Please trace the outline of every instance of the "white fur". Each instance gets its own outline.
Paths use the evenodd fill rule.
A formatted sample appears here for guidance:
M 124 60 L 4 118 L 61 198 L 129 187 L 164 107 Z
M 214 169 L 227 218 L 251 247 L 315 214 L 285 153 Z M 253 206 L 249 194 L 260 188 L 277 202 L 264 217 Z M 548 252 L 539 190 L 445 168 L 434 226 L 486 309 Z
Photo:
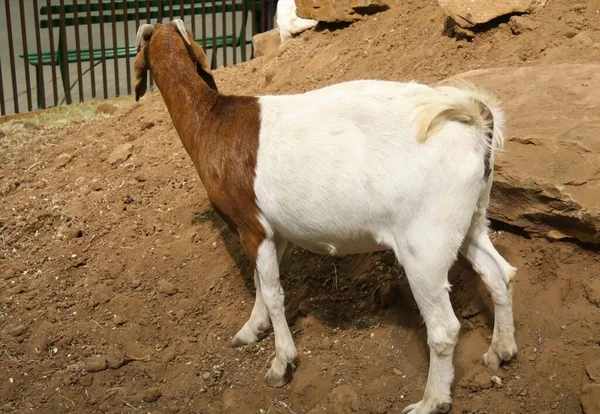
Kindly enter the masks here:
M 315 27 L 318 22 L 316 20 L 300 18 L 296 13 L 296 6 L 294 0 L 279 0 L 277 4 L 276 16 L 276 20 L 280 36 L 281 42 L 282 43 L 296 35 L 304 31 Z
M 382 81 L 352 81 L 297 95 L 260 97 L 261 125 L 255 182 L 256 199 L 268 238 L 259 247 L 257 265 L 262 297 L 274 326 L 277 355 L 266 379 L 281 378 L 296 352 L 284 315 L 283 296 L 278 273 L 278 246 L 289 242 L 316 253 L 342 255 L 392 249 L 406 270 L 411 289 L 427 327 L 430 350 L 430 370 L 423 400 L 405 409 L 413 413 L 445 412 L 451 402 L 450 387 L 453 380 L 452 357 L 460 326 L 449 301 L 447 272 L 461 250 L 481 275 L 492 295 L 497 310 L 492 345 L 484 360 L 494 366 L 516 352 L 509 285 L 515 271 L 494 249 L 489 238 L 485 216 L 492 179 L 484 177 L 484 156 L 488 147 L 487 127 L 473 99 L 482 99 L 492 110 L 495 124 L 492 150 L 502 145 L 502 112 L 490 98 L 470 88 L 432 88 L 419 84 Z M 420 140 L 419 135 L 432 121 L 437 126 Z M 447 108 L 453 109 L 454 118 L 440 119 Z

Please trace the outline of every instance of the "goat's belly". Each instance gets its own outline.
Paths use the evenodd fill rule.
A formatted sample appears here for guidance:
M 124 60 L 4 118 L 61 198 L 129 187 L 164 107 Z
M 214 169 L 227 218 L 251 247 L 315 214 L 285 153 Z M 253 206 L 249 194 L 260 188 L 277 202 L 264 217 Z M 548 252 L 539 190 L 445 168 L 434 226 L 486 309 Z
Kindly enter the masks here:
M 316 254 L 321 254 L 335 256 L 343 256 L 353 254 L 359 254 L 385 250 L 389 249 L 388 247 L 377 243 L 374 239 L 367 239 L 355 241 L 351 243 L 344 241 L 318 240 L 320 241 L 301 239 L 287 238 L 288 241 L 306 250 Z

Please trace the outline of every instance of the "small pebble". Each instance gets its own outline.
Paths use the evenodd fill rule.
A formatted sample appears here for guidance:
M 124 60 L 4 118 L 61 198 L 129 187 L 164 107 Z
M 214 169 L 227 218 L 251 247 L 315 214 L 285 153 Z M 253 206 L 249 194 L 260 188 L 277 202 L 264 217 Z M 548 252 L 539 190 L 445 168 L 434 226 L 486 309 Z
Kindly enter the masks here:
M 8 333 L 12 336 L 15 337 L 21 336 L 26 330 L 26 326 L 21 324 L 9 329 Z
M 141 285 L 141 281 L 136 279 L 131 282 L 131 286 L 134 288 L 136 288 L 140 286 Z
M 492 382 L 497 386 L 501 386 L 502 384 L 502 379 L 500 377 L 496 376 L 492 376 L 491 379 Z
M 169 295 L 174 295 L 177 291 L 176 287 L 171 283 L 164 279 L 161 279 L 158 283 L 158 288 L 159 292 Z
M 97 372 L 105 370 L 108 366 L 107 361 L 105 357 L 101 356 L 99 357 L 95 356 L 90 358 L 84 363 L 84 367 L 85 371 L 90 372 Z
M 162 395 L 161 391 L 154 387 L 152 387 L 145 390 L 142 394 L 142 401 L 147 402 L 151 403 L 157 401 Z
M 402 374 L 402 373 L 399 369 L 395 368 L 394 367 L 393 371 L 395 374 L 396 375 L 401 376 Z

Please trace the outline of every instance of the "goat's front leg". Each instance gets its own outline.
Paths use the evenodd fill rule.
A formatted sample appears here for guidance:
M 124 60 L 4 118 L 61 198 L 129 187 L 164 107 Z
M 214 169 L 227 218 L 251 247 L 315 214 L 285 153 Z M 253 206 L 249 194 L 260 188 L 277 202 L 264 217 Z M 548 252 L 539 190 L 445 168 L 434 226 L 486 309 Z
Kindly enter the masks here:
M 259 245 L 256 266 L 259 277 L 262 297 L 273 326 L 275 339 L 276 355 L 266 376 L 266 383 L 272 387 L 282 387 L 290 381 L 297 356 L 296 348 L 285 317 L 284 298 L 284 293 L 279 280 L 279 267 L 278 252 L 285 250 L 285 244 L 277 246 L 274 240 L 266 239 Z
M 259 276 L 256 269 L 253 276 L 256 293 L 254 305 L 249 319 L 234 337 L 230 345 L 232 347 L 239 347 L 261 340 L 267 336 L 267 331 L 271 325 L 268 311 L 263 300 Z M 277 252 L 278 262 L 280 265 L 286 252 L 287 254 L 289 244 L 285 241 L 282 241 L 277 244 Z

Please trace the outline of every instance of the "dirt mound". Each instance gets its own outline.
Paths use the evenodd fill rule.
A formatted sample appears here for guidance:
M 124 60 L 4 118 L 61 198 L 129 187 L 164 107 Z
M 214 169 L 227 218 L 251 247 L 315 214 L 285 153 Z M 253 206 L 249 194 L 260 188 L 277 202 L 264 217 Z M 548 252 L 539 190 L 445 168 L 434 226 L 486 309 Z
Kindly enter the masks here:
M 203 187 L 172 126 L 159 94 L 153 92 L 139 104 L 129 103 L 111 115 L 86 111 L 89 117 L 73 116 L 44 121 L 24 120 L 3 126 L 0 156 L 0 324 L 0 409 L 4 412 L 109 412 L 220 413 L 395 412 L 422 396 L 428 365 L 425 330 L 402 272 L 385 253 L 338 259 L 297 251 L 281 269 L 289 318 L 302 361 L 292 383 L 283 389 L 267 389 L 263 379 L 274 350 L 273 337 L 241 349 L 227 348 L 228 342 L 249 316 L 254 295 L 251 270 L 238 244 L 208 204 Z M 493 374 L 480 367 L 480 356 L 487 350 L 493 320 L 489 296 L 469 266 L 460 260 L 451 272 L 452 301 L 463 327 L 456 355 L 456 383 L 453 413 L 579 413 L 582 385 L 586 407 L 594 407 L 598 388 L 594 383 L 600 323 L 597 289 L 600 261 L 597 253 L 572 244 L 527 238 L 501 231 L 493 234 L 500 251 L 519 269 L 514 301 L 520 359 Z M 297 92 L 352 78 L 420 79 L 432 82 L 473 68 L 565 62 L 591 62 L 599 56 L 593 44 L 599 26 L 594 2 L 554 1 L 533 17 L 539 28 L 515 37 L 507 23 L 478 34 L 472 42 L 452 40 L 441 33 L 444 17 L 433 0 L 399 1 L 396 7 L 342 30 L 307 33 L 283 46 L 278 54 L 217 72 L 217 83 L 225 93 Z M 585 31 L 593 43 L 576 39 L 575 33 Z

